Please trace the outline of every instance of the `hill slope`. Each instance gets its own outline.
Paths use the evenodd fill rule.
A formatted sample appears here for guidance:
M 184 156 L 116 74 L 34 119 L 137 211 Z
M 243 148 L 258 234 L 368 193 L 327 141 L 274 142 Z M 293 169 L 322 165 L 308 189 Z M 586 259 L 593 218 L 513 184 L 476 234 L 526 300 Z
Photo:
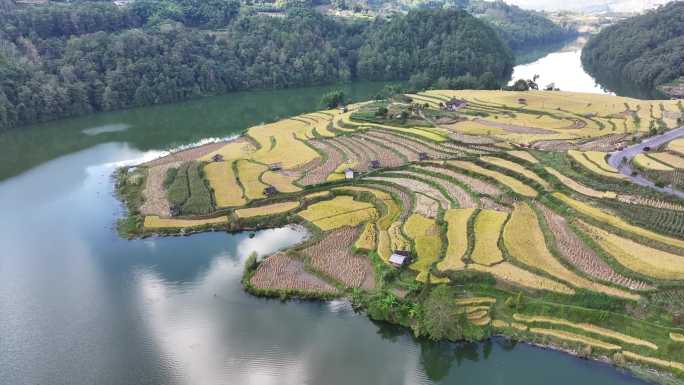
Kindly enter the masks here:
M 684 2 L 674 2 L 649 13 L 626 20 L 607 28 L 589 40 L 582 54 L 582 61 L 586 69 L 600 81 L 609 80 L 627 81 L 639 87 L 654 90 L 659 86 L 674 81 L 684 75 Z

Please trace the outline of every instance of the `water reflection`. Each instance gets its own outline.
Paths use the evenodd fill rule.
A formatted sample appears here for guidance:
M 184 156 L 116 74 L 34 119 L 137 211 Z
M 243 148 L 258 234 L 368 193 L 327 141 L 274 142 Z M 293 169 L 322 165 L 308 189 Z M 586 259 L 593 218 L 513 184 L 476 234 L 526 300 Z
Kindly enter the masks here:
M 596 83 L 595 79 L 584 70 L 581 63 L 581 51 L 586 41 L 586 37 L 581 37 L 576 40 L 566 45 L 558 51 L 549 54 L 531 63 L 515 66 L 514 69 L 511 83 L 517 79 L 532 79 L 535 75 L 539 75 L 538 84 L 542 87 L 554 82 L 556 87 L 563 91 L 583 92 L 594 93 L 606 93 L 599 84 Z

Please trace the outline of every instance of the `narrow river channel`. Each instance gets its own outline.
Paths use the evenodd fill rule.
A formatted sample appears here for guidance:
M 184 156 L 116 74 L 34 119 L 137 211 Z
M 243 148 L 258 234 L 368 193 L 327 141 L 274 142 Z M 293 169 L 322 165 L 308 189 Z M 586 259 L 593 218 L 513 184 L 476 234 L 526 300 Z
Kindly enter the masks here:
M 5 384 L 231 384 L 356 384 L 563 385 L 592 384 L 611 385 L 644 384 L 627 374 L 605 364 L 580 360 L 565 354 L 497 339 L 479 344 L 436 343 L 415 339 L 405 330 L 369 321 L 365 315 L 354 313 L 345 302 L 283 302 L 252 297 L 242 291 L 240 280 L 244 258 L 253 251 L 265 254 L 301 241 L 307 234 L 293 227 L 258 232 L 252 239 L 248 234 L 205 233 L 189 237 L 151 238 L 130 241 L 119 238 L 113 228 L 123 209 L 113 195 L 111 174 L 118 166 L 156 156 L 160 151 L 206 138 L 236 135 L 248 126 L 317 108 L 319 97 L 330 86 L 295 90 L 242 93 L 172 105 L 109 113 L 45 124 L 0 135 L 0 321 L 0 383 Z M 355 83 L 346 90 L 358 99 L 371 97 L 383 85 Z

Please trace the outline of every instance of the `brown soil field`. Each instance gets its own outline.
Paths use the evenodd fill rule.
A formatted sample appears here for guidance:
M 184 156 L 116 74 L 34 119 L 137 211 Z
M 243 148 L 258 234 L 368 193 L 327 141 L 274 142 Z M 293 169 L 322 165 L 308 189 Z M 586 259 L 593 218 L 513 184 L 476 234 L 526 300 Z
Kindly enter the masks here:
M 335 147 L 322 140 L 310 140 L 308 143 L 320 151 L 326 153 L 327 157 L 323 163 L 305 173 L 299 182 L 303 185 L 311 185 L 325 182 L 328 175 L 335 171 L 338 166 L 343 163 L 344 159 L 342 152 Z
M 304 266 L 304 262 L 300 260 L 282 253 L 276 253 L 264 259 L 258 267 L 250 282 L 254 287 L 261 289 L 271 289 L 298 290 L 312 292 L 318 292 L 333 293 L 337 292 L 336 288 L 312 274 L 305 271 Z
M 400 166 L 407 163 L 407 160 L 400 155 L 400 153 L 388 147 L 382 146 L 376 140 L 362 139 L 356 136 L 352 136 L 347 139 L 363 151 L 369 152 L 372 160 L 378 160 L 380 163 L 380 167 L 389 167 L 391 168 Z
M 451 205 L 448 199 L 436 188 L 424 182 L 407 177 L 391 177 L 379 176 L 366 179 L 369 180 L 375 180 L 392 183 L 405 188 L 411 191 L 421 193 L 438 201 L 443 209 L 448 209 Z M 418 203 L 415 211 L 419 210 Z
M 337 147 L 341 151 L 346 162 L 353 163 L 355 162 L 359 164 L 363 162 L 362 154 L 359 154 L 356 149 L 343 141 L 342 142 L 340 137 L 335 137 L 337 138 L 327 140 L 329 143 Z
M 452 178 L 470 187 L 471 190 L 478 193 L 493 196 L 497 196 L 501 194 L 501 190 L 495 185 L 467 175 L 445 168 L 434 166 L 425 166 L 424 169 L 428 171 L 442 174 Z
M 226 141 L 210 143 L 195 147 L 190 148 L 176 152 L 170 154 L 140 165 L 150 167 L 176 162 L 181 162 L 195 160 L 203 156 L 219 149 L 227 143 Z M 240 138 L 235 140 L 239 141 L 241 140 L 248 141 L 248 139 Z
M 418 151 L 411 147 L 411 143 L 406 142 L 401 140 L 392 135 L 384 134 L 378 135 L 378 131 L 371 131 L 373 132 L 364 133 L 356 136 L 363 140 L 369 139 L 379 141 L 395 149 L 400 152 L 410 161 L 417 161 L 419 157 L 419 151 Z
M 548 208 L 536 202 L 536 207 L 543 212 L 544 218 L 555 238 L 558 250 L 562 257 L 579 270 L 592 277 L 619 285 L 634 290 L 644 290 L 653 289 L 653 287 L 644 282 L 626 277 L 616 272 L 578 237 L 569 227 L 565 219 Z
M 620 147 L 626 144 L 628 139 L 629 139 L 630 135 L 626 134 L 611 134 L 605 136 L 582 143 L 577 146 L 577 149 L 583 151 L 592 151 L 611 152 L 616 150 Z
M 309 257 L 309 263 L 312 268 L 321 272 L 333 278 L 348 287 L 353 288 L 373 289 L 375 285 L 373 268 L 371 262 L 366 256 L 354 254 L 351 249 L 360 232 L 360 228 L 355 228 L 347 227 L 331 232 L 322 240 L 316 244 L 305 249 L 303 253 Z
M 556 132 L 554 131 L 541 128 L 533 127 L 494 122 L 489 120 L 476 118 L 472 121 L 490 127 L 502 129 L 506 131 L 511 133 L 524 134 L 528 134 L 551 135 L 556 134 Z
M 456 200 L 460 208 L 468 208 L 477 207 L 477 204 L 473 198 L 461 187 L 447 180 L 437 177 L 417 172 L 401 172 L 404 174 L 422 178 L 436 184 L 445 190 L 451 198 Z
M 348 158 L 350 162 L 356 162 L 356 166 L 352 167 L 357 171 L 366 172 L 370 167 L 370 162 L 374 159 L 374 155 L 370 153 L 367 149 L 359 147 L 357 143 L 351 140 L 349 136 L 344 136 L 342 137 L 338 137 L 334 140 L 334 144 L 341 148 L 347 156 L 353 156 L 352 158 Z
M 488 197 L 480 197 L 479 201 L 481 209 L 486 209 L 504 212 L 510 213 L 512 211 L 510 207 L 505 206 L 498 203 L 492 199 Z
M 387 185 L 383 184 L 370 184 L 366 186 L 387 192 L 397 197 L 401 203 L 403 209 L 400 215 L 400 221 L 404 222 L 413 211 L 413 202 L 409 193 L 405 192 L 404 190 Z
M 532 148 L 541 150 L 545 151 L 549 151 L 564 152 L 577 147 L 573 142 L 566 140 L 541 140 L 534 142 L 531 146 Z
M 145 187 L 143 191 L 144 202 L 140 207 L 140 212 L 145 215 L 157 215 L 161 217 L 168 217 L 171 215 L 170 210 L 170 205 L 167 199 L 165 190 L 163 184 L 168 169 L 172 167 L 176 167 L 180 165 L 180 161 L 176 162 L 170 162 L 150 167 L 149 168 Z
M 454 156 L 421 143 L 419 140 L 381 130 L 370 130 L 368 135 L 406 148 L 418 153 L 424 152 L 432 159 L 446 159 L 451 158 Z M 415 158 L 417 159 L 417 153 Z

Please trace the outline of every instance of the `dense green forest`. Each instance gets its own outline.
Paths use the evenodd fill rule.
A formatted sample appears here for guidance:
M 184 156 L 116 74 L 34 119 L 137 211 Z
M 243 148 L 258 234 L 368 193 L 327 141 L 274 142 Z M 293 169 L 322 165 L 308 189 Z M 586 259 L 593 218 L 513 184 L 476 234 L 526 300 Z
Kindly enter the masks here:
M 500 0 L 494 1 L 473 0 L 465 7 L 469 12 L 492 25 L 502 39 L 513 49 L 517 50 L 532 46 L 559 42 L 577 36 L 577 31 L 569 27 L 559 26 L 540 13 L 528 10 L 524 10 L 514 5 L 509 5 Z
M 525 49 L 531 46 L 562 42 L 576 36 L 577 32 L 574 28 L 557 25 L 541 13 L 530 10 L 522 9 L 514 5 L 510 5 L 501 0 L 490 1 L 482 0 L 379 0 L 375 1 L 361 0 L 332 0 L 330 5 L 339 10 L 352 10 L 359 13 L 387 12 L 388 8 L 397 12 L 403 12 L 413 9 L 463 9 L 490 24 L 509 47 L 515 50 Z
M 412 80 L 421 86 L 461 84 L 476 88 L 495 87 L 506 81 L 512 71 L 513 57 L 509 50 L 486 24 L 460 10 L 420 10 L 371 22 L 354 19 L 337 19 L 321 15 L 307 7 L 292 7 L 281 17 L 264 16 L 245 9 L 233 0 L 138 0 L 123 8 L 108 2 L 51 3 L 47 5 L 15 8 L 6 0 L 0 0 L 0 130 L 67 116 L 175 101 L 238 90 L 303 86 L 361 79 L 376 80 Z
M 640 16 L 634 17 L 608 27 L 589 40 L 582 53 L 582 61 L 587 71 L 603 84 L 609 84 L 617 80 L 626 81 L 638 87 L 653 90 L 684 75 L 684 2 L 674 2 Z

